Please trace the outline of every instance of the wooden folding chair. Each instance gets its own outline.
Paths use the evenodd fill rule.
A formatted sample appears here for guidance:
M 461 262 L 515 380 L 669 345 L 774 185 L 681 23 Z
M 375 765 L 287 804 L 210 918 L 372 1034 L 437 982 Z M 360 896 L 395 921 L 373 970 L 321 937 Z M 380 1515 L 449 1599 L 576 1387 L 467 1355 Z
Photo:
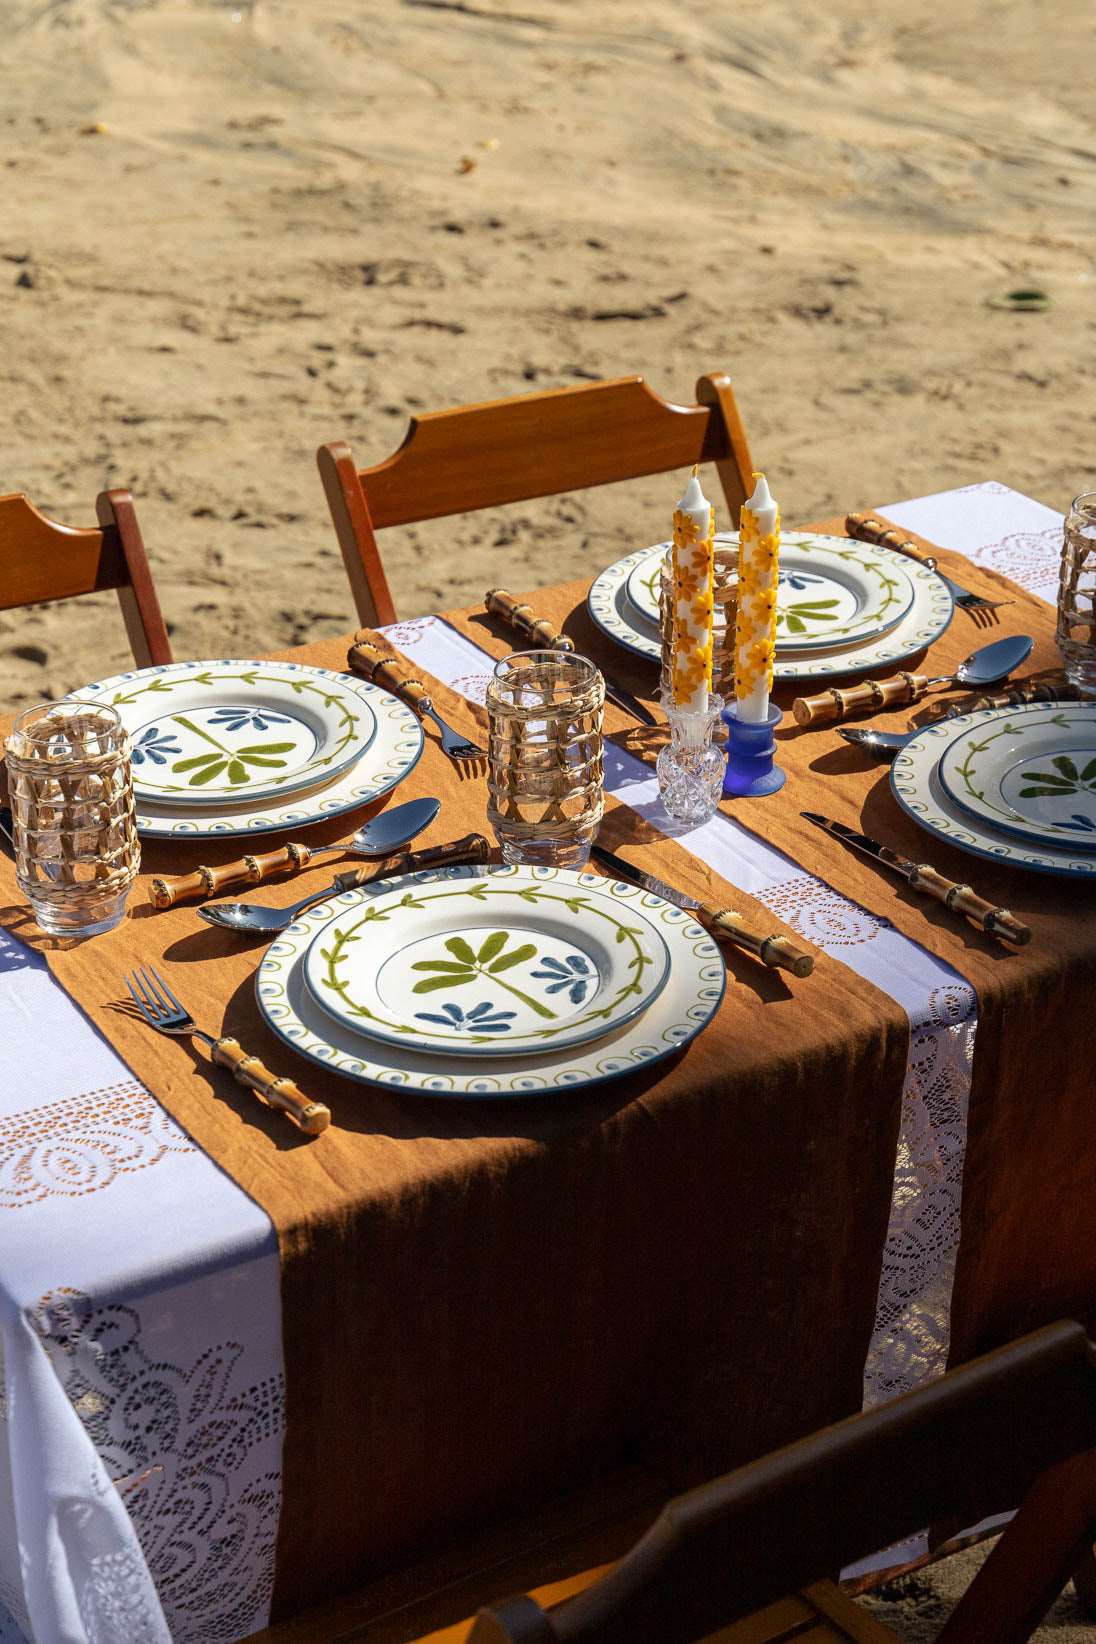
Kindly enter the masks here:
M 1048 1326 L 886 1406 L 835 1425 L 657 1508 L 667 1493 L 653 1477 L 636 1473 L 556 1510 L 548 1522 L 520 1522 L 504 1553 L 497 1533 L 451 1562 L 388 1578 L 254 1634 L 249 1644 L 633 1644 L 779 1644 L 896 1644 L 895 1635 L 830 1579 L 844 1566 L 932 1523 L 956 1519 L 965 1526 L 1023 1504 L 939 1635 L 939 1644 L 1022 1644 L 1087 1553 L 1096 1519 L 1096 1354 L 1078 1324 Z M 482 1596 L 534 1581 L 547 1584 L 471 1615 Z
M 116 589 L 132 651 L 139 666 L 170 663 L 173 657 L 130 492 L 118 488 L 100 493 L 96 502 L 98 528 L 72 528 L 41 515 L 23 492 L 0 496 L 0 610 L 81 596 L 104 589 Z
M 318 464 L 362 624 L 369 626 L 393 622 L 397 618 L 375 534 L 381 529 L 634 478 L 714 461 L 733 520 L 752 489 L 750 453 L 728 376 L 706 374 L 698 379 L 696 405 L 681 406 L 664 402 L 638 375 L 428 413 L 412 419 L 402 446 L 386 460 L 359 472 L 349 446 L 340 440 L 318 450 Z
M 762 1644 L 779 1639 L 894 1644 L 895 1636 L 825 1580 L 848 1563 L 946 1516 L 969 1524 L 1021 1502 L 1021 1508 L 938 1634 L 938 1644 L 1023 1644 L 1091 1545 L 1096 1519 L 1096 1353 L 1079 1324 L 1057 1324 L 986 1356 L 899 1400 L 836 1425 L 670 1502 L 649 1531 L 617 1565 L 551 1610 L 525 1595 L 480 1611 L 468 1644 L 683 1644 L 714 1637 L 722 1644 Z

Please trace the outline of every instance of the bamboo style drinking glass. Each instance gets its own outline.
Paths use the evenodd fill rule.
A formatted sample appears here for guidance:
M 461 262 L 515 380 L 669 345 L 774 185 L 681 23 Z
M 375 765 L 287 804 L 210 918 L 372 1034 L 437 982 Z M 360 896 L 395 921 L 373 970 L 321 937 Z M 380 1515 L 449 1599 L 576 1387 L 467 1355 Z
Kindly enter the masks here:
M 1096 696 L 1096 492 L 1077 496 L 1072 504 L 1065 523 L 1057 609 L 1057 641 L 1069 682 L 1086 696 Z
M 130 742 L 114 709 L 101 704 L 43 703 L 21 713 L 5 745 L 18 885 L 29 902 L 39 927 L 48 934 L 87 937 L 109 930 L 121 920 L 140 861 L 130 763 Z
M 553 651 L 517 652 L 497 662 L 485 696 L 489 722 L 488 759 L 488 816 L 506 863 L 575 868 L 585 865 L 604 810 L 602 735 L 604 680 L 596 666 L 585 657 Z

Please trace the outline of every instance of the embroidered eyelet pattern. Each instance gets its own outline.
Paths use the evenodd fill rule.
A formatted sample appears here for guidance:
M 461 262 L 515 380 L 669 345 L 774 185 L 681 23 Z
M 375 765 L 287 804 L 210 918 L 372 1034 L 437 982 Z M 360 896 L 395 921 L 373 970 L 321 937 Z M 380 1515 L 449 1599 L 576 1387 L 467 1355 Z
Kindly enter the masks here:
M 79 1197 L 105 1189 L 124 1174 L 149 1168 L 170 1153 L 195 1152 L 193 1144 L 144 1087 L 132 1080 L 0 1118 L 0 1209 L 16 1209 L 54 1197 Z

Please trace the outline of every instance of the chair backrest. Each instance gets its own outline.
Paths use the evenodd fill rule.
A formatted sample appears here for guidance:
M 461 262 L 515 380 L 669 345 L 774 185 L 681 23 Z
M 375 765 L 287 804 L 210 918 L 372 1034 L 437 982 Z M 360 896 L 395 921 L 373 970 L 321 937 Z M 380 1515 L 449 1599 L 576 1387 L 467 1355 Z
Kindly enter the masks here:
M 967 1525 L 1024 1503 L 938 1637 L 949 1644 L 1022 1644 L 1080 1560 L 1096 1519 L 1096 1352 L 1079 1325 L 1065 1323 L 1049 1327 L 969 1364 L 918 1391 L 807 1438 L 670 1502 L 650 1530 L 607 1576 L 547 1613 L 525 1595 L 480 1612 L 468 1640 L 474 1644 L 689 1644 L 787 1594 L 835 1573 L 851 1562 L 945 1517 Z
M 0 496 L 0 610 L 76 597 L 104 589 L 117 590 L 132 652 L 139 666 L 172 662 L 173 657 L 130 492 L 118 489 L 101 492 L 96 500 L 98 528 L 73 528 L 51 520 L 38 511 L 23 492 Z
M 728 376 L 704 374 L 697 383 L 697 405 L 681 406 L 665 402 L 638 375 L 428 413 L 412 419 L 401 447 L 383 462 L 359 471 L 345 441 L 320 447 L 318 463 L 362 623 L 369 625 L 394 621 L 396 614 L 374 534 L 380 529 L 633 478 L 714 461 L 733 519 L 752 488 L 750 453 Z

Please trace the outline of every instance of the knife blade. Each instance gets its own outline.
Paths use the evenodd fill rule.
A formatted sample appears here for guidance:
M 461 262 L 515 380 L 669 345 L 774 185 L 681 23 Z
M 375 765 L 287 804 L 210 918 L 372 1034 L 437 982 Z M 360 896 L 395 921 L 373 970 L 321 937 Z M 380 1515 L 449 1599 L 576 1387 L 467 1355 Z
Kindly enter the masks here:
M 929 864 L 918 864 L 891 848 L 861 832 L 819 813 L 804 811 L 800 815 L 813 824 L 836 838 L 848 848 L 859 851 L 887 867 L 905 881 L 911 888 L 943 903 L 949 910 L 971 915 L 985 931 L 1017 946 L 1025 945 L 1031 938 L 1030 928 L 1014 917 L 1007 908 L 995 906 L 978 896 L 969 884 L 949 880 Z
M 677 889 L 602 846 L 595 844 L 590 852 L 597 863 L 618 879 L 635 884 L 650 894 L 658 896 L 691 915 L 715 938 L 725 940 L 755 955 L 767 967 L 785 969 L 799 977 L 807 976 L 813 968 L 814 957 L 780 935 L 761 936 L 750 930 L 733 910 L 699 900 Z
M 537 618 L 528 604 L 517 600 L 503 587 L 487 591 L 484 601 L 487 610 L 541 647 L 566 652 L 573 651 L 574 644 L 567 636 L 555 633 L 552 624 L 545 619 Z M 650 710 L 630 692 L 615 682 L 601 669 L 607 697 L 643 725 L 653 728 L 657 723 Z

